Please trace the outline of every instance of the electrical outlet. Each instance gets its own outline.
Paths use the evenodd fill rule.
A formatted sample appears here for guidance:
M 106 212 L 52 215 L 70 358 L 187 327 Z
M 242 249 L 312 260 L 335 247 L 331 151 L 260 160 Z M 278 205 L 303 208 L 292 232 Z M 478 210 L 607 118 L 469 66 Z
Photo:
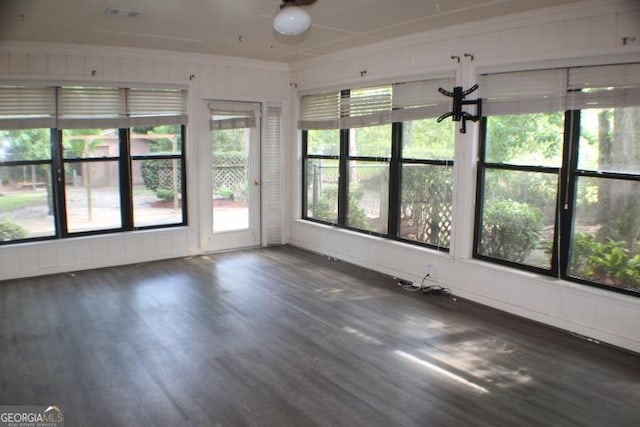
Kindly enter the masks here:
M 435 266 L 431 265 L 430 264 L 427 268 L 427 275 L 432 279 L 436 279 L 437 275 L 437 269 Z

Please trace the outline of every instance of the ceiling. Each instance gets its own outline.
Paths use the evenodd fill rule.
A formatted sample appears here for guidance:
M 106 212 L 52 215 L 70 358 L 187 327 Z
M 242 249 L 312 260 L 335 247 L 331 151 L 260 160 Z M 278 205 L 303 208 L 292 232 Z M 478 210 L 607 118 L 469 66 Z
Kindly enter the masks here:
M 473 21 L 579 1 L 575 0 L 320 0 L 305 8 L 312 17 L 313 27 L 301 36 L 289 37 L 278 34 L 272 29 L 272 19 L 279 9 L 280 0 L 0 0 L 0 40 L 100 45 L 143 48 L 244 57 L 258 59 L 291 62 L 391 38 Z M 118 8 L 140 13 L 134 17 L 110 15 L 104 12 L 108 8 Z

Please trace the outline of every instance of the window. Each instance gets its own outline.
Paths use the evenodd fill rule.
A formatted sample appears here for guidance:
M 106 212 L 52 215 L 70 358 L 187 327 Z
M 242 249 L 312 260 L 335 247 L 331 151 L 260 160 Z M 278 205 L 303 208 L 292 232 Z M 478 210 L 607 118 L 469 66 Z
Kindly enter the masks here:
M 184 159 L 183 152 L 184 128 L 178 125 L 162 125 L 149 127 L 131 127 L 130 134 L 131 168 L 133 212 L 133 223 L 135 228 L 184 223 L 183 163 Z
M 152 227 L 185 224 L 184 193 L 184 164 L 183 145 L 186 102 L 184 91 L 113 88 L 49 87 L 16 87 L 0 87 L 0 243 L 129 230 Z
M 25 129 L 21 130 L 0 130 L 0 242 L 22 239 L 51 237 L 55 235 L 55 224 L 52 205 L 53 197 L 52 176 L 51 133 L 49 129 Z
M 303 136 L 303 144 L 306 148 L 306 197 L 304 201 L 306 208 L 304 212 L 305 217 L 333 224 L 338 224 L 338 206 L 339 168 L 340 134 L 339 130 L 316 130 L 312 129 L 305 132 Z
M 120 169 L 119 138 L 118 129 L 64 129 L 62 133 L 62 147 L 64 171 L 64 201 L 66 217 L 66 227 L 68 233 L 115 229 L 120 229 L 122 225 L 119 184 Z
M 402 146 L 400 162 L 400 218 L 399 237 L 405 240 L 420 242 L 438 247 L 449 247 L 452 227 L 454 135 L 454 122 L 448 121 L 439 123 L 433 118 L 402 122 Z
M 447 251 L 449 246 L 452 216 L 454 129 L 451 123 L 437 123 L 435 117 L 449 110 L 449 100 L 438 93 L 437 87 L 452 87 L 452 79 L 440 79 L 365 88 L 351 89 L 302 97 L 301 122 L 303 146 L 303 218 L 366 233 L 428 246 Z
M 545 70 L 487 75 L 480 77 L 485 92 L 487 117 L 483 119 L 480 156 L 474 253 L 476 257 L 567 279 L 634 294 L 640 291 L 640 224 L 637 213 L 640 208 L 640 64 Z

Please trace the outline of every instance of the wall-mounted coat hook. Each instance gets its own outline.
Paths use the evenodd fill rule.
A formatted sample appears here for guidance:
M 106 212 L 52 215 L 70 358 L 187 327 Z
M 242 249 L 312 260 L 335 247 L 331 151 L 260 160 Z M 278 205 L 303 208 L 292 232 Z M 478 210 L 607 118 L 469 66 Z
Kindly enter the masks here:
M 360 72 L 360 76 L 363 77 L 368 74 L 366 73 L 369 71 L 365 70 L 361 70 Z
M 194 80 L 196 76 L 195 74 L 190 74 L 192 75 L 188 75 L 190 76 L 188 77 L 190 81 L 193 81 Z

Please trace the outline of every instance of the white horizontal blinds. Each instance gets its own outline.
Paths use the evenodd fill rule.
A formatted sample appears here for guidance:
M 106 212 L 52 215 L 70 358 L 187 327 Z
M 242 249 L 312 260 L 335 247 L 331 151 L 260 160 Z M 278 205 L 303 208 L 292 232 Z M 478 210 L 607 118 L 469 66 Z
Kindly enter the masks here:
M 570 68 L 568 86 L 570 91 L 569 96 L 570 109 L 603 108 L 634 106 L 640 105 L 640 63 L 628 64 Z
M 58 88 L 57 101 L 58 128 L 119 128 L 128 127 L 124 89 L 114 88 L 103 88 L 64 87 Z
M 444 96 L 438 91 L 439 86 L 452 91 L 455 80 L 452 75 L 443 78 L 355 89 L 303 96 L 301 100 L 301 112 L 299 124 L 299 129 L 338 129 L 354 128 L 379 125 L 402 121 L 420 119 L 439 116 L 450 110 L 451 99 Z
M 242 108 L 242 104 L 226 105 L 223 103 L 209 103 L 210 115 L 210 130 L 217 130 L 252 128 L 257 126 L 256 113 L 255 104 L 247 104 L 246 109 Z
M 453 90 L 455 80 L 452 76 L 444 78 L 411 82 L 399 83 L 393 85 L 392 116 L 392 121 L 395 122 L 437 117 L 451 110 L 451 98 L 442 95 L 438 90 L 441 87 L 449 91 Z
M 30 87 L 8 86 L 0 86 L 0 129 L 46 128 L 51 128 L 55 126 L 55 89 L 52 87 Z
M 341 114 L 341 128 L 355 128 L 379 125 L 391 123 L 392 89 L 391 85 L 382 86 L 349 90 L 349 96 L 344 95 L 341 100 L 340 108 Z
M 479 79 L 480 95 L 483 99 L 483 115 L 505 115 L 563 111 L 566 107 L 567 79 L 567 69 L 549 69 L 481 75 Z
M 340 129 L 340 91 L 333 91 L 327 93 L 301 96 L 301 108 L 299 124 L 300 129 Z
M 130 126 L 169 125 L 180 125 L 187 124 L 187 116 L 186 91 L 180 90 L 140 89 L 132 88 L 127 91 L 126 96 L 127 111 L 129 118 Z
M 263 199 L 264 203 L 263 216 L 265 237 L 264 241 L 266 245 L 278 245 L 282 243 L 281 232 L 282 207 L 281 198 L 281 166 L 280 162 L 281 132 L 281 109 L 276 106 L 267 106 L 265 137 L 263 142 L 262 159 L 263 187 Z

